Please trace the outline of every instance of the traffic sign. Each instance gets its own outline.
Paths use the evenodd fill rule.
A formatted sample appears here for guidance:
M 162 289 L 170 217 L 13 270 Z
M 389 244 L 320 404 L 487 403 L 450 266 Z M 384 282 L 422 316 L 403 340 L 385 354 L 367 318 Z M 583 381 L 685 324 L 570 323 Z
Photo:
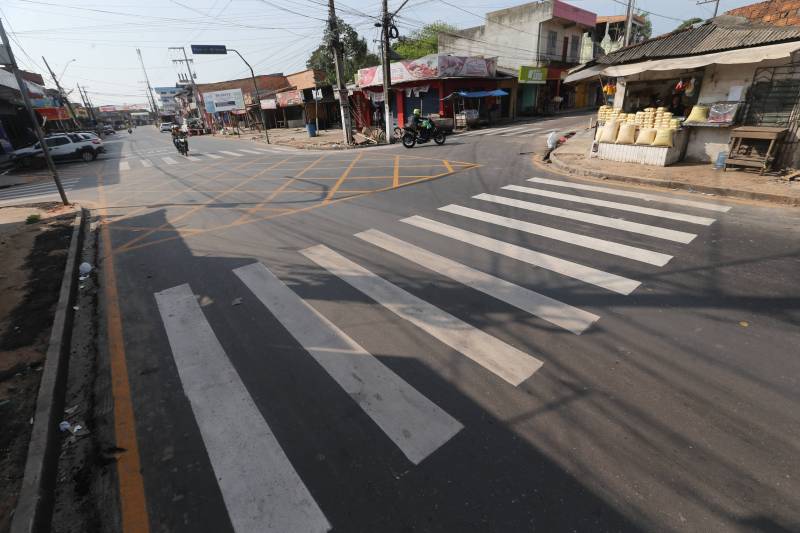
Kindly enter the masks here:
M 227 54 L 227 50 L 226 45 L 191 45 L 191 49 L 193 54 Z

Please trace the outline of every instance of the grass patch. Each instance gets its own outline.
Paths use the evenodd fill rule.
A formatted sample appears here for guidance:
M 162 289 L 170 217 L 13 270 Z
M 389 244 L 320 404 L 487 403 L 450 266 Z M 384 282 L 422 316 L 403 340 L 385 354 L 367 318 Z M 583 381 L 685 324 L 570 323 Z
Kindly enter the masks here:
M 30 214 L 26 219 L 26 224 L 33 224 L 39 222 L 41 219 L 41 215 L 37 214 Z

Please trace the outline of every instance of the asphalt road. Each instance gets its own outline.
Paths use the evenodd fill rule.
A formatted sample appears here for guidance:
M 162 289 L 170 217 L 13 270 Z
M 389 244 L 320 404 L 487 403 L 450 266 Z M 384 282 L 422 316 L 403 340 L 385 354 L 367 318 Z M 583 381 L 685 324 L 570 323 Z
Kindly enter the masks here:
M 102 160 L 79 168 L 72 196 L 95 205 L 102 217 L 106 323 L 115 406 L 123 526 L 126 531 L 239 532 L 796 531 L 800 530 L 800 214 L 794 210 L 568 178 L 533 167 L 529 152 L 547 131 L 585 123 L 583 115 L 449 138 L 446 146 L 396 147 L 340 152 L 299 152 L 222 139 L 191 139 L 192 160 L 175 155 L 166 136 L 140 128 Z

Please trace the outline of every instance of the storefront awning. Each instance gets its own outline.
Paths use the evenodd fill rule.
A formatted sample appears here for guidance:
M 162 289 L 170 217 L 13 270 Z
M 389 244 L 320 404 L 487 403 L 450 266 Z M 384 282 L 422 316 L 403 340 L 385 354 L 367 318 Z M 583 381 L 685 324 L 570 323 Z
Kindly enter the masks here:
M 779 59 L 787 57 L 800 48 L 800 40 L 787 43 L 783 43 L 757 47 L 731 50 L 694 56 L 645 61 L 621 65 L 597 65 L 569 74 L 564 81 L 569 84 L 598 75 L 610 77 L 622 77 L 649 71 L 664 71 L 689 69 L 707 66 L 713 64 L 738 64 L 757 63 L 767 60 Z
M 488 91 L 460 91 L 452 93 L 446 97 L 441 100 L 448 100 L 453 98 L 457 96 L 464 98 L 479 98 L 495 96 L 494 97 L 506 96 L 509 94 L 507 91 L 500 89 Z

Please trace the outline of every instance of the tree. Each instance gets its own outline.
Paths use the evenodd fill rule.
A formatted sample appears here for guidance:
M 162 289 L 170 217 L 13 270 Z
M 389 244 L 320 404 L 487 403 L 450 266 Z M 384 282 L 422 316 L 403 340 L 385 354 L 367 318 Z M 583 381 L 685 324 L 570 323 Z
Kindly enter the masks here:
M 354 80 L 356 74 L 359 69 L 380 64 L 380 58 L 376 55 L 369 52 L 366 40 L 360 37 L 354 28 L 337 17 L 337 23 L 339 30 L 339 36 L 343 49 L 343 66 L 345 82 Z M 326 28 L 322 41 L 318 48 L 313 51 L 306 63 L 307 68 L 324 71 L 327 79 L 330 83 L 335 83 L 336 76 L 333 52 L 330 45 L 332 38 L 330 28 Z
M 702 22 L 704 19 L 696 17 L 688 19 L 687 19 L 682 22 L 676 29 L 677 30 L 683 30 L 688 28 L 692 26 L 697 23 Z
M 638 16 L 643 18 L 644 22 L 640 29 L 639 28 L 634 36 L 633 42 L 640 42 L 649 39 L 652 35 L 652 23 L 649 16 L 649 13 L 643 11 L 639 13 L 638 12 Z
M 425 25 L 421 29 L 413 31 L 408 37 L 401 37 L 399 41 L 393 48 L 396 53 L 403 59 L 415 59 L 429 54 L 438 53 L 438 35 L 440 32 L 447 33 L 453 33 L 457 31 L 457 28 L 444 22 L 439 21 Z

